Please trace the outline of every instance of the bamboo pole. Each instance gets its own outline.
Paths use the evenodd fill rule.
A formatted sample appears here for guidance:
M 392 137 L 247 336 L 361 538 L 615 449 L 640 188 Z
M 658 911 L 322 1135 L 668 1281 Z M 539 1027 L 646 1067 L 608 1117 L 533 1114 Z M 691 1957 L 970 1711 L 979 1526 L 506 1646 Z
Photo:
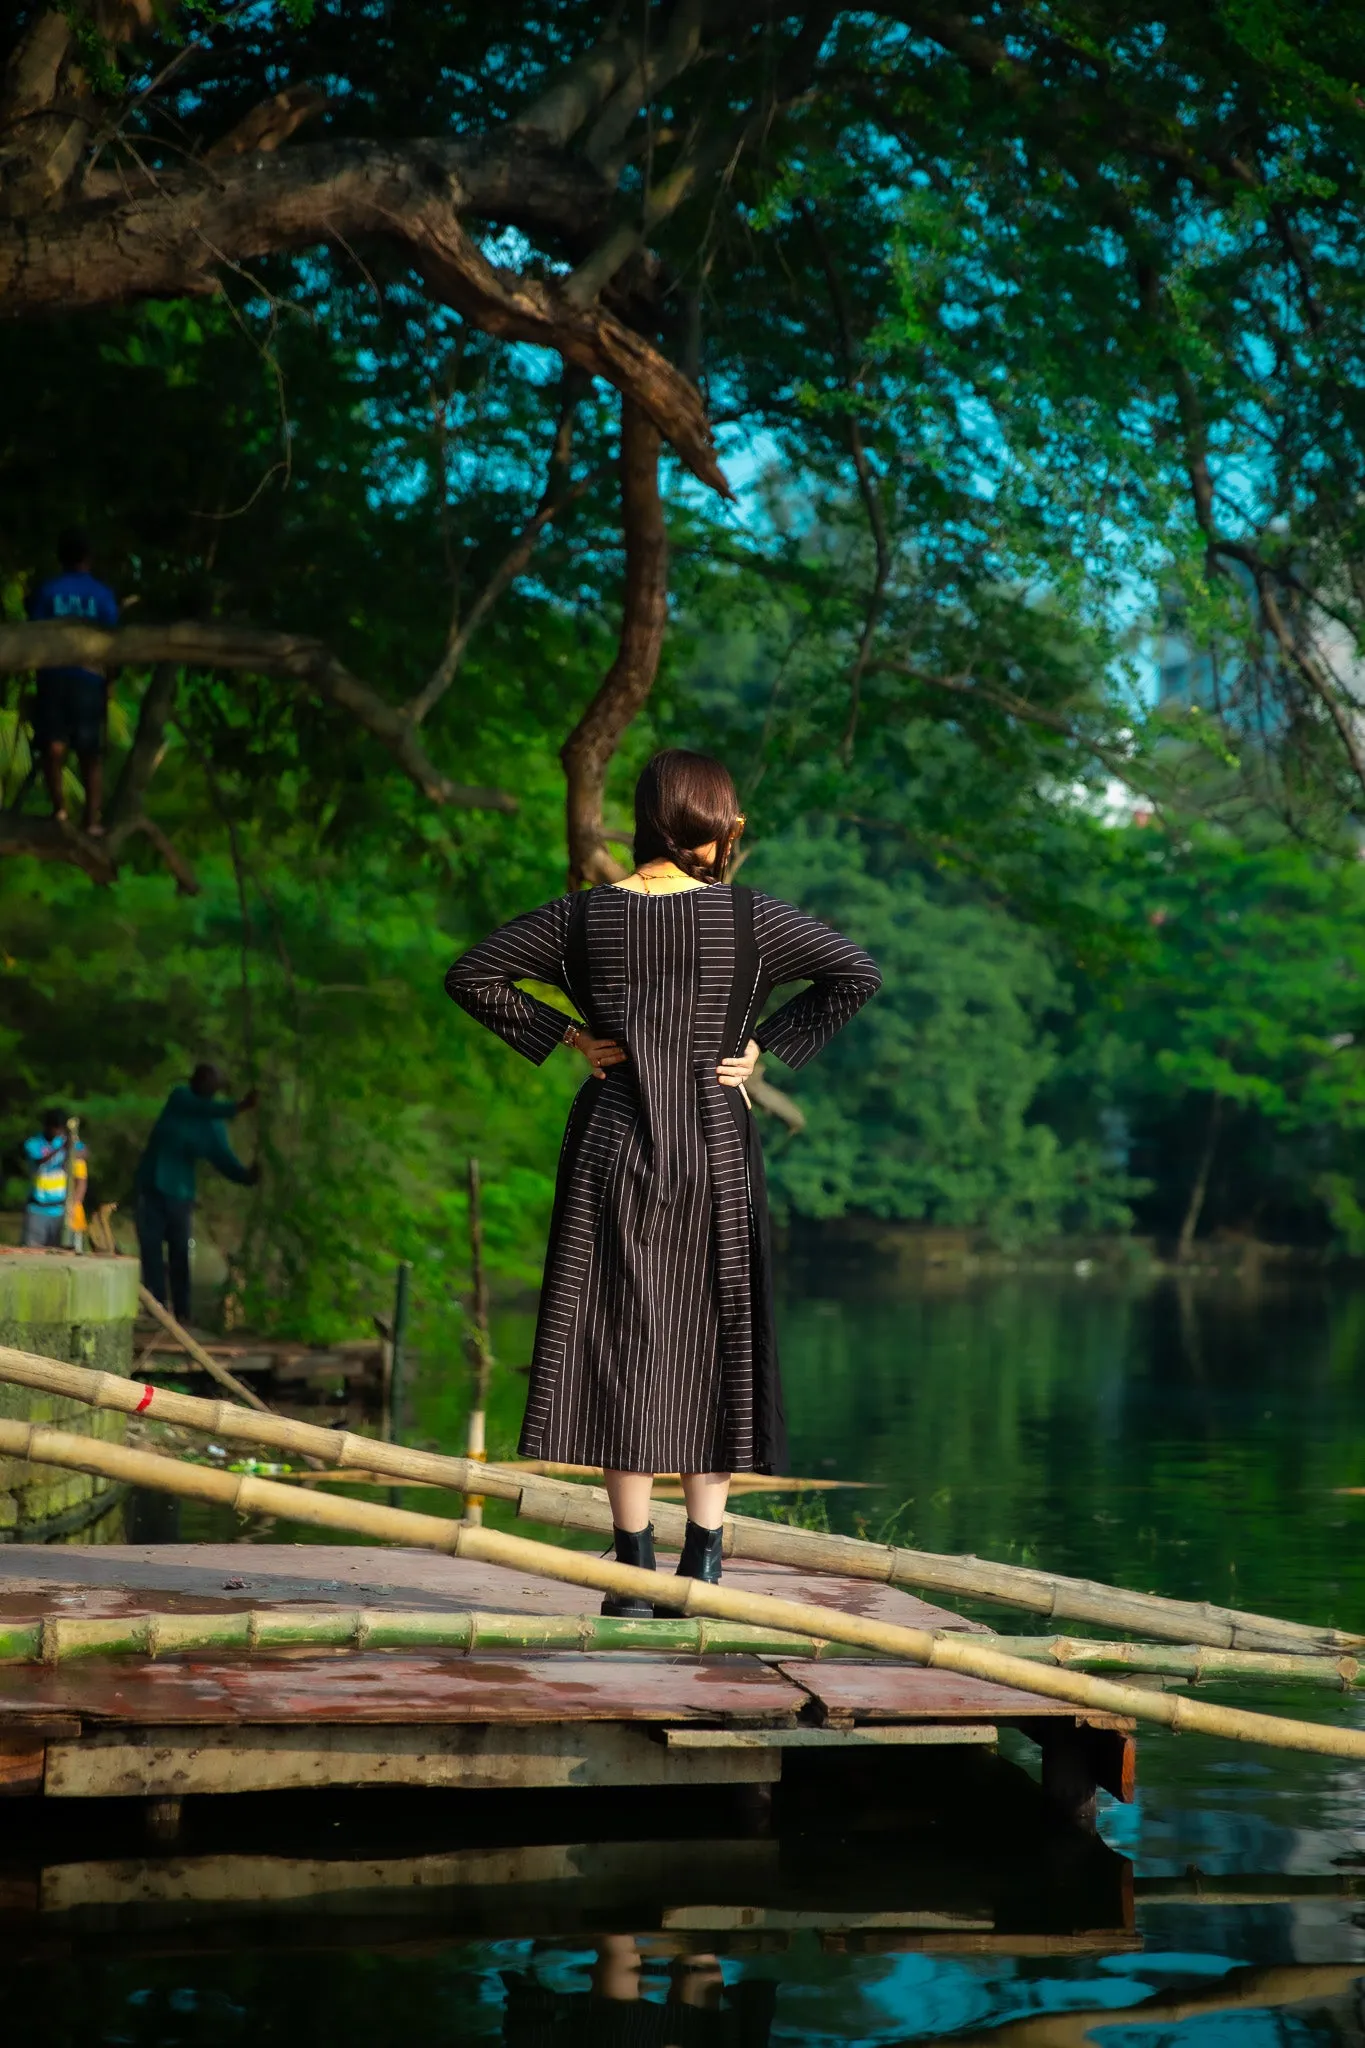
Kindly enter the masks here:
M 52 1616 L 38 1622 L 0 1622 L 0 1665 L 30 1662 L 51 1665 L 92 1658 L 139 1656 L 152 1659 L 201 1651 L 262 1651 L 307 1648 L 359 1651 L 400 1648 L 473 1654 L 483 1651 L 643 1652 L 673 1656 L 763 1655 L 822 1660 L 855 1654 L 846 1647 L 788 1632 L 701 1617 L 636 1620 L 570 1614 L 530 1615 L 474 1611 L 285 1608 L 217 1613 L 166 1613 L 113 1617 Z
M 51 1618 L 41 1623 L 0 1623 L 0 1662 L 56 1662 L 89 1656 L 162 1655 L 205 1649 L 267 1649 L 278 1646 L 359 1649 L 407 1647 L 475 1652 L 486 1650 L 599 1651 L 701 1656 L 735 1654 L 826 1660 L 867 1654 L 848 1645 L 750 1624 L 685 1617 L 632 1620 L 582 1615 L 529 1616 L 502 1612 L 299 1608 L 210 1614 Z M 1210 1681 L 1235 1679 L 1290 1680 L 1346 1691 L 1365 1684 L 1365 1668 L 1352 1659 L 1306 1658 L 1056 1638 L 993 1636 L 990 1645 L 1007 1655 L 1093 1672 L 1133 1670 Z
M 261 1413 L 270 1413 L 268 1406 L 254 1391 L 213 1358 L 209 1352 L 192 1337 L 145 1285 L 139 1285 L 139 1299 L 141 1306 L 161 1324 L 188 1356 L 240 1402 Z
M 1285 1653 L 1227 1650 L 1201 1645 L 1175 1645 L 1071 1638 L 991 1635 L 990 1640 L 1015 1657 L 1063 1668 L 1099 1673 L 1128 1671 L 1184 1679 L 1194 1684 L 1252 1680 L 1301 1682 L 1337 1690 L 1350 1690 L 1365 1685 L 1365 1666 L 1353 1656 L 1330 1657 Z
M 281 1646 L 349 1649 L 420 1648 L 471 1653 L 485 1650 L 598 1651 L 700 1656 L 738 1654 L 821 1660 L 867 1655 L 852 1646 L 752 1624 L 687 1617 L 635 1620 L 572 1614 L 541 1616 L 475 1611 L 332 1609 L 328 1607 L 122 1617 L 54 1617 L 41 1622 L 0 1623 L 0 1662 L 62 1662 L 82 1657 L 174 1654 L 203 1649 L 268 1649 Z M 1093 1672 L 1133 1670 L 1205 1680 L 1250 1678 L 1307 1682 L 1339 1691 L 1365 1684 L 1365 1669 L 1353 1659 L 1304 1658 L 1120 1643 L 1079 1642 L 1073 1639 L 993 1636 L 988 1643 L 1006 1655 Z
M 1365 1635 L 1117 1588 L 977 1559 L 911 1551 L 729 1514 L 725 1519 L 725 1554 L 756 1562 L 776 1563 L 1015 1607 L 1056 1620 L 1078 1621 L 1190 1645 L 1333 1657 L 1365 1650 Z M 272 1414 L 247 1414 L 238 1408 L 0 1346 L 0 1379 L 103 1408 L 142 1413 L 221 1438 L 313 1456 L 323 1466 L 374 1470 L 387 1481 L 427 1481 L 449 1490 L 478 1492 L 512 1501 L 521 1517 L 555 1526 L 609 1536 L 613 1522 L 605 1491 L 569 1482 L 524 1478 L 516 1466 L 482 1465 L 451 1455 L 418 1451 Z M 682 1542 L 686 1512 L 659 1501 L 652 1516 L 661 1543 Z
M 485 1271 L 480 1169 L 478 1159 L 471 1155 L 467 1164 L 468 1210 L 472 1293 L 469 1350 L 473 1373 L 466 1445 L 467 1458 L 486 1464 L 486 1408 L 493 1361 L 491 1345 L 488 1291 Z M 470 1492 L 465 1497 L 465 1519 L 474 1524 L 482 1523 L 484 1502 L 482 1494 Z
M 37 1425 L 0 1420 L 0 1455 L 89 1472 L 220 1505 L 460 1556 L 612 1594 L 644 1598 L 679 1612 L 772 1627 L 975 1677 L 1088 1710 L 1271 1747 L 1365 1760 L 1365 1730 L 1310 1723 L 1194 1701 L 1183 1695 L 1142 1690 L 1004 1655 L 985 1639 L 962 1632 L 940 1634 L 869 1619 L 830 1608 L 706 1584 L 694 1578 L 647 1571 L 469 1524 L 367 1502 L 322 1495 L 274 1481 L 214 1470 Z

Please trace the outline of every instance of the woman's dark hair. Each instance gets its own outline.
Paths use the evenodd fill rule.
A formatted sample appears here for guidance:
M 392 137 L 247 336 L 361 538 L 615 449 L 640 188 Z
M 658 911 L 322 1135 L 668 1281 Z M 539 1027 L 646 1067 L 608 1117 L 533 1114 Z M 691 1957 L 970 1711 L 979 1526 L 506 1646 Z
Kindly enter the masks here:
M 736 791 L 728 771 L 712 757 L 682 749 L 668 749 L 652 757 L 636 785 L 634 853 L 637 867 L 654 860 L 669 859 L 693 879 L 702 882 L 721 882 L 743 824 Z M 716 857 L 713 866 L 702 862 L 692 850 L 715 841 Z

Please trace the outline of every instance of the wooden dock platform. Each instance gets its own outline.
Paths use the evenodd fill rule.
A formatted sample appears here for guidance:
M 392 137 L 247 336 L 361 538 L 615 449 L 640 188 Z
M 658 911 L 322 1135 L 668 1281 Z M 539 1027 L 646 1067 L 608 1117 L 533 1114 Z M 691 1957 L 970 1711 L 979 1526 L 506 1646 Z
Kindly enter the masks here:
M 826 1773 L 865 1757 L 915 1749 L 990 1747 L 1008 1726 L 1041 1744 L 1045 1788 L 1073 1818 L 1092 1816 L 1096 1786 L 1131 1797 L 1134 1759 L 1133 1724 L 996 1685 L 895 1662 L 819 1662 L 770 1657 L 539 1653 L 509 1655 L 304 1650 L 16 1665 L 0 1668 L 0 1791 L 61 1801 L 108 1798 L 177 1802 L 188 1796 L 372 1787 L 480 1790 L 771 1788 L 808 1764 Z M 0 1613 L 7 1620 L 303 1606 L 556 1614 L 595 1611 L 580 1590 L 504 1569 L 426 1553 L 350 1545 L 13 1546 L 5 1552 Z M 924 1628 L 973 1626 L 898 1589 L 768 1566 L 727 1565 L 728 1582 Z

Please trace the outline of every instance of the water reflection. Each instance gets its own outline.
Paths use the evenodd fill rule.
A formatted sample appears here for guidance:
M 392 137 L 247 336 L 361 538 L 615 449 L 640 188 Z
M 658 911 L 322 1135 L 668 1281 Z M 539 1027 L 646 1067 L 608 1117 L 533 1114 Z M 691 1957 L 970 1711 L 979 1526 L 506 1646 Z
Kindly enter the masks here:
M 567 2048 L 590 2044 L 619 2044 L 627 2048 L 767 2048 L 771 2035 L 776 1986 L 770 1980 L 741 1978 L 727 1987 L 719 1959 L 712 1953 L 660 1953 L 660 1945 L 629 1935 L 604 1935 L 595 1945 L 587 1990 L 567 1989 L 548 1980 L 550 1974 L 534 1960 L 527 1969 L 500 1971 L 504 1994 L 503 2039 L 508 2048 L 544 2048 L 550 2040 Z

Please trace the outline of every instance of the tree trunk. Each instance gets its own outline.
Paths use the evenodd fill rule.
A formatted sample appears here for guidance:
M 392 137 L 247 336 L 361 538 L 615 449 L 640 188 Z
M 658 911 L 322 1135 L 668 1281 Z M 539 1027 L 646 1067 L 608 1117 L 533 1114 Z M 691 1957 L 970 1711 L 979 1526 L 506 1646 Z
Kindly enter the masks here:
M 619 879 L 627 871 L 609 854 L 604 833 L 603 800 L 607 772 L 623 733 L 647 701 L 655 679 L 667 621 L 668 546 L 658 472 L 661 438 L 657 425 L 632 400 L 622 398 L 621 491 L 626 563 L 623 617 L 617 655 L 601 687 L 560 751 L 567 779 L 567 838 L 571 887 Z
M 1177 1243 L 1177 1262 L 1183 1264 L 1189 1261 L 1207 1192 L 1209 1178 L 1218 1138 L 1223 1099 L 1215 1092 L 1212 1096 L 1203 1146 Z

